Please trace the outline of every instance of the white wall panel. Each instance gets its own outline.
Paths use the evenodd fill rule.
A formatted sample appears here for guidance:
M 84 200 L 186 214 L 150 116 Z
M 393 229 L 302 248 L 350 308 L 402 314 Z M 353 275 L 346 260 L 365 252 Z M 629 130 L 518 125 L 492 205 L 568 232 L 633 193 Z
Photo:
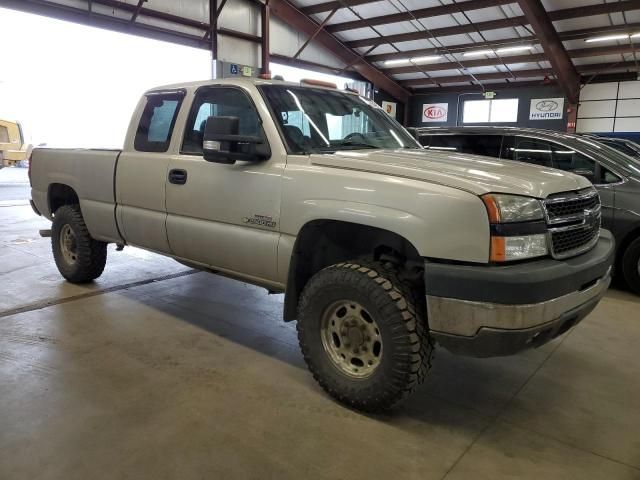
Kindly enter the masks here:
M 218 40 L 218 60 L 252 66 L 256 67 L 260 67 L 260 46 L 254 43 L 239 39 L 223 35 L 219 35 Z
M 630 81 L 626 82 L 620 82 L 620 90 L 618 94 L 618 98 L 623 99 L 627 99 L 631 98 L 640 99 L 640 81 Z
M 578 133 L 599 132 L 612 132 L 614 124 L 614 118 L 605 118 L 601 119 L 578 119 L 576 129 Z
M 583 101 L 580 102 L 578 113 L 578 118 L 589 118 L 614 117 L 616 110 L 616 99 L 611 100 Z
M 636 132 L 640 131 L 640 117 L 633 118 L 616 118 L 615 123 L 614 132 Z
M 580 97 L 580 101 L 613 99 L 617 98 L 618 82 L 611 82 L 607 83 L 589 84 L 581 88 Z
M 225 5 L 221 12 L 220 17 L 218 22 L 219 26 L 244 33 L 258 36 L 261 35 L 261 12 L 259 7 L 244 0 L 229 0 Z
M 640 116 L 640 99 L 627 99 L 623 100 L 618 100 L 617 110 L 616 115 L 618 117 L 636 117 Z

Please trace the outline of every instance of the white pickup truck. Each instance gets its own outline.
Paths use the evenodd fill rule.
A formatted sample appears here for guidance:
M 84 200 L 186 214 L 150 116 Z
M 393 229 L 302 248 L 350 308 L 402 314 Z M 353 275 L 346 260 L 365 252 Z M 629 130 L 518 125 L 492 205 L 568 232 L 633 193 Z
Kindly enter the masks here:
M 284 321 L 296 320 L 302 352 L 312 374 L 329 394 L 351 406 L 368 411 L 387 409 L 411 392 L 427 373 L 435 343 L 458 354 L 482 357 L 510 354 L 546 343 L 578 323 L 595 307 L 609 285 L 615 244 L 609 231 L 600 229 L 600 202 L 597 192 L 584 177 L 547 168 L 476 156 L 423 150 L 411 135 L 375 104 L 354 93 L 317 82 L 292 83 L 253 79 L 232 79 L 164 86 L 147 92 L 136 107 L 122 150 L 77 150 L 35 149 L 31 162 L 32 204 L 35 211 L 52 220 L 52 250 L 60 273 L 70 282 L 87 282 L 99 277 L 105 266 L 108 244 L 133 245 L 172 257 L 185 264 L 285 293 Z

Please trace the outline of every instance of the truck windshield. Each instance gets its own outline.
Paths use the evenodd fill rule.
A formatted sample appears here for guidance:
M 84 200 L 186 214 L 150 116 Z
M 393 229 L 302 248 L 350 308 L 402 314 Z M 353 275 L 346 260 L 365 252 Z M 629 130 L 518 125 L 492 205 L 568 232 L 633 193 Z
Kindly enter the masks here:
M 371 102 L 354 94 L 324 89 L 281 85 L 267 85 L 260 88 L 280 127 L 290 152 L 303 154 L 314 153 L 333 153 L 338 150 L 376 149 L 423 148 L 401 126 L 381 109 Z

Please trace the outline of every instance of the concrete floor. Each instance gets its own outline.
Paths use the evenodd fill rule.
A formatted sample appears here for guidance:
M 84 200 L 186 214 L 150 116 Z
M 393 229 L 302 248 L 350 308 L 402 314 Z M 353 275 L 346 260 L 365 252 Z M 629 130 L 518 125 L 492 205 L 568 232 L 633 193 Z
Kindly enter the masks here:
M 569 334 L 540 349 L 509 358 L 482 360 L 459 358 L 439 349 L 429 379 L 411 399 L 389 416 L 368 416 L 346 409 L 326 396 L 311 378 L 298 351 L 294 325 L 281 322 L 282 296 L 268 296 L 264 290 L 215 276 L 191 271 L 172 261 L 130 248 L 119 254 L 111 249 L 105 275 L 89 287 L 66 284 L 55 270 L 48 240 L 37 237 L 37 230 L 49 226 L 22 202 L 0 207 L 0 479 L 213 479 L 217 478 L 268 479 L 511 479 L 640 479 L 640 376 L 637 369 L 640 340 L 640 298 L 612 289 L 593 314 Z

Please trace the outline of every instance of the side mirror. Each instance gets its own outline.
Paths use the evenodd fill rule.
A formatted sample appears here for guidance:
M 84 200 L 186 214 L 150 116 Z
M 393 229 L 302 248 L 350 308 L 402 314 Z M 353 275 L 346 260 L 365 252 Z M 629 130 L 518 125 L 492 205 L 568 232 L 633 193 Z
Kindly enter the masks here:
M 571 174 L 572 173 L 582 176 L 586 178 L 593 183 L 595 180 L 595 174 L 592 170 L 586 169 L 576 169 L 571 171 Z
M 206 120 L 203 138 L 203 156 L 206 161 L 227 164 L 234 164 L 237 160 L 244 161 L 260 161 L 268 159 L 271 155 L 270 147 L 260 136 L 239 135 L 239 121 L 238 117 L 211 116 Z

